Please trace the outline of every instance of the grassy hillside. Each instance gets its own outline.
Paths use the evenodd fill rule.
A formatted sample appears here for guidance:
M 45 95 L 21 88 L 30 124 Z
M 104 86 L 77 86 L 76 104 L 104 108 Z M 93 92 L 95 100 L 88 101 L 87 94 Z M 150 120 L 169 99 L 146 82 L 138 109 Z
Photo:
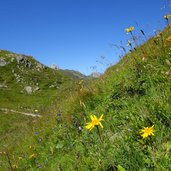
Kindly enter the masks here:
M 35 125 L 39 122 L 39 118 L 21 114 L 23 113 L 21 112 L 44 116 L 50 115 L 44 111 L 45 109 L 52 105 L 54 102 L 59 101 L 61 96 L 69 91 L 73 89 L 75 83 L 79 82 L 80 78 L 78 76 L 68 72 L 68 73 L 62 70 L 55 70 L 43 65 L 37 61 L 32 57 L 14 53 L 4 50 L 0 50 L 0 124 L 0 153 L 3 148 L 12 148 L 25 137 L 29 137 L 32 131 L 34 125 Z
M 0 98 L 1 104 L 0 102 L 0 107 L 7 108 L 18 109 L 16 110 L 34 111 L 34 109 L 38 109 L 47 105 L 56 98 L 56 96 L 63 87 L 70 86 L 74 80 L 77 77 L 71 74 L 69 75 L 64 72 L 65 71 L 59 70 L 55 70 L 47 67 L 41 64 L 30 56 L 21 55 L 12 53 L 7 51 L 1 50 L 0 53 L 0 62 L 6 62 L 6 65 L 0 67 L 0 73 L 1 71 L 0 80 Z
M 78 82 L 75 86 L 75 91 L 64 93 L 60 97 L 60 101 L 45 110 L 50 115 L 47 117 L 42 117 L 37 124 L 32 127 L 32 133 L 28 139 L 23 140 L 22 145 L 19 142 L 14 149 L 7 148 L 3 148 L 1 152 L 2 160 L 1 164 L 3 169 L 24 170 L 54 170 L 64 171 L 73 170 L 85 171 L 89 170 L 122 171 L 145 171 L 149 170 L 160 171 L 167 171 L 171 170 L 171 78 L 171 43 L 170 39 L 171 31 L 170 26 L 162 32 L 150 39 L 142 45 L 135 48 L 130 45 L 130 51 L 122 58 L 118 64 L 107 69 L 104 75 L 88 84 L 83 81 Z M 93 126 L 92 131 L 86 128 Z M 92 115 L 96 115 L 97 119 Z

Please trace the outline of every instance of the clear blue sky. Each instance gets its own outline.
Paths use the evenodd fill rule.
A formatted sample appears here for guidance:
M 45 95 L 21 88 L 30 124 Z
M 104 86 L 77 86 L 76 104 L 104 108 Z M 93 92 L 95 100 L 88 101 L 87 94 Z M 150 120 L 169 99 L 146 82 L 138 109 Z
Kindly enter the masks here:
M 85 74 L 89 74 L 93 71 L 89 68 L 92 66 L 96 66 L 98 71 L 103 72 L 109 62 L 116 63 L 119 59 L 119 53 L 116 48 L 109 46 L 112 44 L 120 44 L 120 41 L 123 41 L 123 45 L 126 45 L 126 39 L 130 38 L 124 31 L 126 27 L 133 26 L 137 29 L 136 23 L 149 35 L 153 35 L 153 30 L 163 28 L 165 24 L 163 16 L 167 11 L 160 9 L 163 7 L 165 0 L 0 0 L 0 49 L 9 50 L 15 52 L 33 56 L 42 63 L 46 65 L 57 64 L 60 68 L 77 70 Z M 104 60 L 99 57 L 106 56 Z

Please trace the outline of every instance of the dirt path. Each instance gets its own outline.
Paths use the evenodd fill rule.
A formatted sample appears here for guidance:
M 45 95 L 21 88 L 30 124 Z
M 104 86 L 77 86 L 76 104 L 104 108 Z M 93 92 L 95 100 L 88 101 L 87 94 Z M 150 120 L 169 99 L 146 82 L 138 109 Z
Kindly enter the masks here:
M 16 111 L 12 109 L 2 108 L 0 108 L 1 111 L 8 112 L 12 112 L 22 114 L 27 116 L 38 117 L 43 117 L 39 114 L 28 113 Z

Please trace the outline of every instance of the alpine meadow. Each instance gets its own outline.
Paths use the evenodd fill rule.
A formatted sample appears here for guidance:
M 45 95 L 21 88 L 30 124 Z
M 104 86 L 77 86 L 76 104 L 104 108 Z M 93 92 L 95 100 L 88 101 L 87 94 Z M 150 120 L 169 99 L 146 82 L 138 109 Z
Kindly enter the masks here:
M 125 46 L 117 45 L 123 55 L 117 64 L 109 66 L 103 74 L 96 73 L 96 78 L 92 75 L 86 76 L 77 71 L 61 69 L 57 67 L 49 67 L 36 60 L 31 56 L 19 54 L 5 50 L 0 50 L 0 161 L 0 171 L 111 171 L 171 171 L 171 27 L 170 22 L 171 14 L 167 13 L 160 19 L 165 21 L 165 28 L 156 32 L 152 37 L 148 37 L 143 28 L 139 28 L 135 25 L 129 26 L 122 31 L 129 37 Z

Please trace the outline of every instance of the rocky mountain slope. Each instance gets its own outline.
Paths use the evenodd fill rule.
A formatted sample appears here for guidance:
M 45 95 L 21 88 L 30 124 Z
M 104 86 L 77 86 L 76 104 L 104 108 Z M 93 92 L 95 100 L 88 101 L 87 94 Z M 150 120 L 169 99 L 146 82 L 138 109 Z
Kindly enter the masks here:
M 85 78 L 85 76 L 71 72 L 67 72 L 62 70 L 58 70 L 52 69 L 42 64 L 34 59 L 33 57 L 14 53 L 4 50 L 0 50 L 0 98 L 1 104 L 0 102 L 0 107 L 16 109 L 20 110 L 20 108 L 28 110 L 32 108 L 36 109 L 49 103 L 51 98 L 52 101 L 62 89 L 69 87 L 76 81 Z

